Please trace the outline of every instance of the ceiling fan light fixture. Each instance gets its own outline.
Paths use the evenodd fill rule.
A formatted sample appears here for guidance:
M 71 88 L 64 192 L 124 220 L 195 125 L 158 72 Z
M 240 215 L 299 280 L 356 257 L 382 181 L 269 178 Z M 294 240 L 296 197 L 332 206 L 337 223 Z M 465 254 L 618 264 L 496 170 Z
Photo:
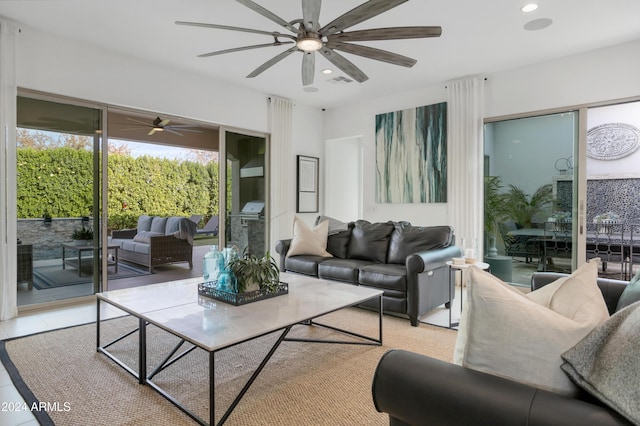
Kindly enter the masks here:
M 299 49 L 305 52 L 313 52 L 318 50 L 322 48 L 323 44 L 319 36 L 315 35 L 308 34 L 298 39 L 296 44 Z

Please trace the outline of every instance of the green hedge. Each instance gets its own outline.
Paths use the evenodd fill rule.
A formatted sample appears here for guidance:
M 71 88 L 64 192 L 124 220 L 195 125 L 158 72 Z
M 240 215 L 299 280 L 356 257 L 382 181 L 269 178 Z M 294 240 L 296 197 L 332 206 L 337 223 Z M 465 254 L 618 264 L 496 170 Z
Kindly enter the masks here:
M 218 214 L 218 164 L 214 162 L 204 165 L 194 162 L 162 159 L 146 156 L 136 158 L 121 154 L 110 154 L 108 162 L 108 178 L 109 186 L 108 209 L 110 228 L 134 227 L 138 216 L 142 214 L 166 216 L 200 214 L 208 217 Z M 19 218 L 40 218 L 47 212 L 53 217 L 73 217 L 92 215 L 93 185 L 92 175 L 93 165 L 92 152 L 85 150 L 62 147 L 42 150 L 29 148 L 18 148 L 17 153 L 17 213 Z

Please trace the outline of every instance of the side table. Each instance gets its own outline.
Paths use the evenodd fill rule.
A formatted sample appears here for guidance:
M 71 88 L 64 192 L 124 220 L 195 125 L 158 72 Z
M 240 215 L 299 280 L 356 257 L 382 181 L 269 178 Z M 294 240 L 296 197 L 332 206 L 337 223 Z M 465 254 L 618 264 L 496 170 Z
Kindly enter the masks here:
M 460 264 L 462 265 L 455 264 L 451 261 L 445 262 L 449 267 L 449 301 L 453 300 L 453 292 L 452 288 L 456 287 L 455 286 L 455 272 L 460 270 L 460 281 L 461 285 L 460 298 L 460 315 L 462 315 L 463 301 L 463 287 L 464 283 L 463 276 L 463 271 L 471 266 L 475 266 L 481 269 L 486 270 L 490 270 L 490 264 L 482 262 L 477 262 L 473 264 Z M 457 327 L 460 322 L 452 323 L 452 305 L 450 302 L 449 311 L 449 328 Z M 454 277 L 452 281 L 452 276 Z

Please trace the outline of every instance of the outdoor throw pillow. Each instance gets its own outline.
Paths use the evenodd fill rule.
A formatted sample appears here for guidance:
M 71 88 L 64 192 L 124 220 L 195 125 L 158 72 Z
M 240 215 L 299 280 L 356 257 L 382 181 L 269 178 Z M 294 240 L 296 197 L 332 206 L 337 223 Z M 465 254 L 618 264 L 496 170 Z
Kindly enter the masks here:
M 297 215 L 294 219 L 294 224 L 293 237 L 291 241 L 290 247 L 287 253 L 287 257 L 295 255 L 313 255 L 327 257 L 333 257 L 327 251 L 328 226 L 330 222 L 326 221 L 322 222 L 312 229 L 300 218 Z
M 561 356 L 565 362 L 561 367 L 574 382 L 635 424 L 640 424 L 640 405 L 638 401 L 638 389 L 640 389 L 640 359 L 637 354 L 640 343 L 640 303 L 635 303 L 616 313 L 608 320 L 596 328 L 587 336 L 572 348 Z
M 150 244 L 150 238 L 153 236 L 163 235 L 165 234 L 155 232 L 147 231 L 140 231 L 134 236 L 133 241 L 138 242 Z
M 609 314 L 601 293 L 597 286 L 597 271 L 600 259 L 595 259 L 578 269 L 572 274 L 531 293 L 525 294 L 509 286 L 496 277 L 476 267 L 469 267 L 466 304 L 463 309 L 453 361 L 460 365 L 525 383 L 543 389 L 567 395 L 575 395 L 579 390 L 560 368 L 562 362 L 561 355 L 585 337 L 595 327 L 608 319 Z
M 625 289 L 620 297 L 617 305 L 616 312 L 640 300 L 640 270 L 638 270 L 637 274 L 632 278 L 629 284 Z

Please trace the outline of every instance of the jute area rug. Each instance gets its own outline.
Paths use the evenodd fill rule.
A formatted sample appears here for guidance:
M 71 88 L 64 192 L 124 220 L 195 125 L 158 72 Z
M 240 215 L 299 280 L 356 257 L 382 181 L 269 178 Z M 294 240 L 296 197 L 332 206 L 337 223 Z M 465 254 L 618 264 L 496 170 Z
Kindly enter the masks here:
M 371 386 L 374 370 L 381 356 L 390 348 L 401 348 L 451 362 L 456 335 L 455 331 L 422 324 L 412 328 L 408 320 L 384 315 L 383 347 L 290 342 L 282 344 L 225 424 L 232 425 L 388 425 L 388 417 L 376 411 L 372 401 Z M 96 350 L 96 325 L 90 324 L 21 338 L 4 342 L 7 354 L 36 400 L 58 406 L 47 413 L 55 425 L 191 425 L 196 423 L 146 385 L 138 385 L 137 380 Z M 216 353 L 216 422 L 277 338 L 274 333 L 223 351 Z M 156 376 L 155 381 L 202 418 L 208 419 L 208 384 L 207 353 L 198 349 Z M 321 318 L 322 322 L 377 337 L 377 313 L 350 307 Z M 150 371 L 178 339 L 152 326 L 148 326 L 148 362 Z M 135 327 L 136 319 L 127 317 L 102 322 L 103 344 Z M 113 353 L 137 369 L 137 332 L 110 349 Z M 291 336 L 319 338 L 345 338 L 326 328 L 298 325 L 292 332 Z

